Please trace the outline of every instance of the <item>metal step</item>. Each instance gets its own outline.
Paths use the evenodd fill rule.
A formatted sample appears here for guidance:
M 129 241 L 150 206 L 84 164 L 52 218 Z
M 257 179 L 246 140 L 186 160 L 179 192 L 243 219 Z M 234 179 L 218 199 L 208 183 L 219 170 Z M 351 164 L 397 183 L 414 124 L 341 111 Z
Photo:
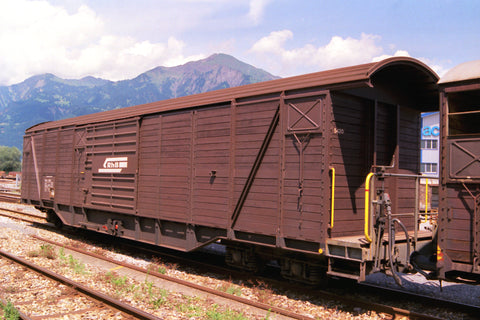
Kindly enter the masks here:
M 360 276 L 358 275 L 353 274 L 345 273 L 334 271 L 327 271 L 327 275 L 330 276 L 335 276 L 343 278 L 346 278 L 358 281 L 360 278 Z

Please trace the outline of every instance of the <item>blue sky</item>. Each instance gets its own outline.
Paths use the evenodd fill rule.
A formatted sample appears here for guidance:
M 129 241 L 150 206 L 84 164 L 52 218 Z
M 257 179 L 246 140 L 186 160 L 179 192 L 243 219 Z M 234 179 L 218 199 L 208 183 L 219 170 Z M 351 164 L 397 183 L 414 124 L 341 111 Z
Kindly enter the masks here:
M 48 72 L 64 78 L 79 78 L 90 75 L 112 80 L 128 79 L 157 66 L 172 66 L 207 57 L 214 53 L 223 52 L 269 72 L 283 77 L 369 62 L 396 55 L 406 55 L 420 59 L 441 75 L 450 68 L 462 62 L 480 59 L 480 1 L 415 0 L 387 1 L 262 0 L 44 0 L 38 1 L 16 0 L 0 0 L 0 86 L 18 83 L 31 76 Z

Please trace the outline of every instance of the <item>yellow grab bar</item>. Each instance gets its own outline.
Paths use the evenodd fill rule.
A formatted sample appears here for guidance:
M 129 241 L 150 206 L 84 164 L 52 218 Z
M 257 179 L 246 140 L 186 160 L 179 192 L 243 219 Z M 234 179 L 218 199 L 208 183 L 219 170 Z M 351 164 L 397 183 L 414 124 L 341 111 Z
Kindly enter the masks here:
M 364 233 L 365 237 L 368 242 L 372 242 L 372 240 L 369 235 L 369 217 L 370 197 L 369 189 L 370 185 L 370 181 L 374 173 L 369 173 L 366 178 L 365 185 L 365 214 Z
M 330 170 L 332 173 L 332 180 L 331 199 L 331 215 L 330 228 L 333 228 L 334 226 L 334 208 L 335 182 L 335 168 L 331 167 Z
M 428 178 L 426 178 L 425 191 L 425 218 L 424 222 L 427 223 L 428 204 L 428 188 L 429 182 Z

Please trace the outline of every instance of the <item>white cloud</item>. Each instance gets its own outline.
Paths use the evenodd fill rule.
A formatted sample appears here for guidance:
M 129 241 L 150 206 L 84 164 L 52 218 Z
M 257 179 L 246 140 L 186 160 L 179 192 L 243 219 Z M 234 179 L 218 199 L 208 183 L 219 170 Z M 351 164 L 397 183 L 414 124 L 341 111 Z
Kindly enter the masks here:
M 373 58 L 372 61 L 376 62 L 379 61 L 392 57 L 396 57 L 400 56 L 407 57 L 411 57 L 407 50 L 397 50 L 393 55 L 385 54 L 383 54 L 379 56 Z
M 339 36 L 333 36 L 328 43 L 322 46 L 316 46 L 312 44 L 307 44 L 297 48 L 287 49 L 287 42 L 294 39 L 293 31 L 287 30 L 275 31 L 257 41 L 248 52 L 255 56 L 256 65 L 276 75 L 284 76 L 289 76 L 318 71 L 378 61 L 392 57 L 402 56 L 407 57 L 411 57 L 410 53 L 405 50 L 396 49 L 395 45 L 389 45 L 387 51 L 377 43 L 381 40 L 380 36 L 362 33 L 359 39 L 349 37 L 343 38 Z M 430 59 L 422 57 L 415 58 L 419 60 L 428 66 L 440 76 L 444 75 L 448 69 Z M 386 53 L 385 51 L 394 53 Z
M 250 0 L 249 7 L 248 17 L 254 24 L 258 24 L 260 21 L 263 15 L 264 11 L 267 6 L 272 0 Z
M 242 39 L 253 37 L 251 25 L 262 25 L 266 9 L 273 0 L 165 0 L 165 8 L 151 7 L 152 1 L 135 3 L 134 7 L 125 4 L 112 14 L 108 6 L 102 5 L 93 10 L 94 5 L 77 5 L 85 0 L 62 1 L 56 0 L 0 0 L 0 85 L 18 83 L 31 76 L 49 72 L 65 78 L 79 78 L 89 75 L 115 80 L 131 78 L 158 65 L 172 66 L 203 58 L 205 54 L 189 55 L 185 53 L 190 49 L 212 52 L 225 52 L 241 58 Z M 408 54 L 391 46 L 385 49 L 380 44 L 380 35 L 362 34 L 357 38 L 334 36 L 325 44 L 310 43 L 295 45 L 294 33 L 289 30 L 273 31 L 252 45 L 245 60 L 276 75 L 286 76 L 363 63 L 391 55 Z M 249 31 L 246 38 L 242 33 L 245 29 Z M 440 72 L 442 67 L 434 67 L 434 71 Z M 179 39 L 189 39 L 188 45 Z
M 434 62 L 430 59 L 422 57 L 418 57 L 420 58 L 415 58 L 417 59 L 424 63 L 429 67 L 441 77 L 449 70 L 443 66 L 439 64 Z M 404 50 L 398 50 L 392 55 L 384 54 L 380 56 L 376 57 L 373 58 L 372 61 L 380 61 L 387 58 L 400 56 L 407 57 L 411 57 L 411 56 L 408 51 Z
M 431 60 L 427 59 L 421 60 L 428 65 L 432 70 L 436 72 L 439 77 L 441 78 L 448 72 L 450 68 L 444 66 L 439 64 L 431 64 L 427 63 Z
M 283 48 L 286 41 L 293 38 L 293 33 L 289 30 L 283 30 L 281 31 L 275 31 L 270 33 L 269 36 L 262 38 L 254 44 L 250 51 L 261 54 L 266 54 L 275 53 L 280 54 L 284 53 L 284 54 L 288 51 Z
M 321 46 L 316 46 L 312 44 L 307 44 L 300 48 L 286 49 L 286 41 L 293 39 L 293 33 L 289 30 L 271 32 L 268 36 L 262 38 L 253 45 L 249 52 L 255 54 L 256 58 L 261 60 L 266 69 L 273 73 L 283 76 L 287 76 L 306 72 L 310 72 L 370 62 L 376 57 L 383 53 L 383 48 L 376 43 L 381 39 L 378 35 L 362 34 L 358 40 L 351 37 L 343 38 L 339 36 L 333 36 L 328 44 Z
M 158 43 L 147 41 L 139 41 L 134 38 L 109 34 L 105 30 L 104 21 L 91 9 L 87 6 L 83 5 L 76 10 L 69 12 L 63 7 L 55 6 L 46 1 L 6 0 L 0 0 L 0 70 L 0 85 L 17 83 L 33 75 L 49 72 L 62 77 L 75 78 L 92 75 L 113 80 L 131 78 L 148 69 L 160 65 L 168 66 L 181 64 L 193 59 L 200 59 L 201 55 L 189 57 L 185 57 L 183 53 L 185 43 L 171 36 L 166 43 Z

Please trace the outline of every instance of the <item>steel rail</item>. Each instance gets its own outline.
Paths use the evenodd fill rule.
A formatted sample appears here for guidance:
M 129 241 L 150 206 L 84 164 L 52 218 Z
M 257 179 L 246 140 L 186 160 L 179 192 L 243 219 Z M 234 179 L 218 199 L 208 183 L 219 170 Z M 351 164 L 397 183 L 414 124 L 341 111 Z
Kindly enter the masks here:
M 0 202 L 19 203 L 20 203 L 21 199 L 21 196 L 17 194 L 8 193 L 2 192 L 0 192 Z
M 305 320 L 314 318 L 303 315 L 300 315 L 291 311 L 259 302 L 254 301 L 214 289 L 176 278 L 154 271 L 150 271 L 144 268 L 103 256 L 70 246 L 65 245 L 48 239 L 33 235 L 32 236 L 33 238 L 83 254 L 127 268 L 153 276 L 191 288 L 224 298 L 263 310 L 295 319 Z
M 228 299 L 249 305 L 263 310 L 272 312 L 296 319 L 313 319 L 310 317 L 296 314 L 287 310 L 256 302 L 243 298 L 213 289 L 194 284 L 184 280 L 178 279 L 153 271 L 148 271 L 143 268 L 96 254 L 74 247 L 66 245 L 44 238 L 32 234 L 32 238 L 83 254 L 99 259 L 140 272 L 148 273 L 148 274 L 165 280 L 170 281 L 202 291 Z M 441 318 L 411 311 L 383 304 L 373 303 L 369 301 L 341 296 L 324 290 L 314 289 L 307 289 L 308 293 L 320 298 L 338 301 L 368 310 L 389 314 L 393 316 L 402 316 L 414 319 L 436 320 Z M 448 307 L 458 310 L 462 310 L 462 308 L 468 308 L 468 313 L 472 313 L 475 310 L 480 310 L 480 308 L 476 308 L 460 303 L 448 301 Z M 403 295 L 410 295 L 416 297 L 416 295 L 403 291 Z M 305 292 L 305 287 L 298 289 Z M 436 299 L 432 299 L 428 301 L 431 303 Z M 24 219 L 13 217 L 12 218 L 24 220 Z M 384 290 L 383 286 L 378 288 Z
M 13 255 L 0 249 L 0 254 L 6 258 L 29 269 L 72 288 L 78 292 L 90 297 L 124 313 L 139 319 L 152 319 L 150 320 L 158 319 L 158 317 L 138 309 L 108 296 L 100 292 L 93 290 L 88 287 L 49 270 L 34 264 L 22 258 Z
M 41 219 L 46 221 L 46 217 L 44 217 L 30 213 L 20 211 L 6 208 L 0 207 L 0 211 L 5 211 L 17 214 L 23 215 L 28 217 L 32 217 L 37 219 Z M 26 222 L 35 223 L 39 223 L 37 222 L 27 218 L 17 217 L 7 214 L 0 212 L 0 216 L 4 216 L 5 217 L 22 221 Z
M 109 258 L 74 247 L 64 245 L 48 239 L 33 235 L 32 237 L 38 240 L 46 242 L 57 246 L 61 246 L 67 249 L 112 263 L 121 266 L 134 270 L 147 273 L 150 275 L 203 291 L 255 307 L 261 309 L 296 319 L 312 319 L 312 318 L 294 313 L 287 310 L 256 302 L 243 298 L 213 289 L 194 284 L 184 280 L 178 279 L 153 271 L 148 271 L 143 268 Z M 313 295 L 324 299 L 328 299 L 338 301 L 368 310 L 389 314 L 393 316 L 403 316 L 411 319 L 434 320 L 443 319 L 437 317 L 416 312 L 391 306 L 353 298 L 342 296 L 323 290 L 316 289 L 306 290 Z M 299 290 L 305 291 L 305 288 L 300 288 Z
M 2 210 L 18 214 L 20 214 L 31 217 L 43 219 L 46 219 L 46 217 L 39 215 L 23 211 L 17 210 L 1 207 L 0 206 L 0 210 Z

